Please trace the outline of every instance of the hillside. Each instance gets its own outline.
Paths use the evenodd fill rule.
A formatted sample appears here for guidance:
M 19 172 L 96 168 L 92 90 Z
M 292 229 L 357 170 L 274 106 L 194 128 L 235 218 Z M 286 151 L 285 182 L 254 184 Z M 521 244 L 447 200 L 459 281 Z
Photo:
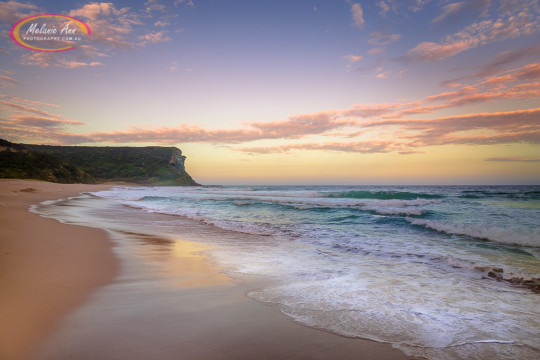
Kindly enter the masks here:
M 11 178 L 34 179 L 62 183 L 95 183 L 96 181 L 93 177 L 75 166 L 56 157 L 43 153 L 31 150 L 20 144 L 13 144 L 0 138 L 0 178 Z
M 15 178 L 30 178 L 64 183 L 77 182 L 81 183 L 104 182 L 125 182 L 156 185 L 198 185 L 185 170 L 185 158 L 180 150 L 174 147 L 91 147 L 14 144 L 1 139 L 0 146 L 0 177 Z

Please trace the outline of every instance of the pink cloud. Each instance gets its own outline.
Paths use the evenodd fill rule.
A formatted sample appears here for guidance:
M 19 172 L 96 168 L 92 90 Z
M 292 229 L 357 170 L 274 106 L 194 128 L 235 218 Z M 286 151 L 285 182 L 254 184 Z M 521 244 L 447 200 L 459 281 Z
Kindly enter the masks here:
M 101 62 L 93 61 L 83 61 L 76 58 L 70 57 L 58 57 L 53 54 L 49 53 L 37 52 L 32 53 L 25 53 L 19 60 L 20 65 L 27 65 L 43 67 L 58 67 L 70 69 L 88 67 L 102 66 L 105 65 Z M 86 56 L 82 56 L 82 58 L 87 58 Z
M 309 150 L 332 151 L 344 152 L 363 153 L 381 153 L 395 150 L 400 147 L 392 141 L 385 141 L 375 140 L 373 141 L 349 142 L 305 143 L 303 144 L 294 144 L 277 146 L 261 147 L 253 147 L 235 148 L 239 151 L 255 154 L 262 154 L 283 153 L 298 150 Z
M 419 100 L 373 104 L 357 104 L 349 108 L 294 115 L 282 120 L 267 122 L 251 122 L 234 129 L 214 129 L 184 124 L 173 127 L 135 127 L 118 131 L 77 134 L 64 130 L 67 126 L 79 124 L 42 109 L 49 104 L 0 95 L 0 104 L 8 116 L 0 122 L 1 131 L 13 137 L 20 136 L 58 144 L 74 144 L 100 142 L 107 143 L 148 143 L 171 144 L 191 142 L 222 144 L 243 144 L 260 140 L 285 139 L 303 140 L 314 135 L 324 136 L 331 141 L 319 142 L 291 143 L 279 146 L 256 146 L 236 147 L 237 151 L 261 153 L 313 150 L 367 153 L 396 152 L 403 155 L 422 151 L 422 147 L 451 144 L 460 145 L 478 145 L 512 143 L 522 142 L 536 144 L 540 142 L 540 108 L 490 113 L 486 112 L 455 116 L 440 117 L 435 115 L 438 110 L 502 99 L 532 99 L 540 97 L 540 63 L 533 63 L 482 79 L 476 84 L 459 87 L 454 90 L 431 95 Z M 422 119 L 409 118 L 415 114 L 425 114 Z M 363 141 L 353 141 L 359 136 Z M 334 141 L 339 137 L 343 141 Z
M 6 112 L 15 110 L 19 113 L 23 112 L 27 112 L 46 117 L 54 118 L 59 116 L 58 115 L 54 115 L 46 111 L 33 107 L 13 101 L 0 100 L 0 107 L 3 107 Z
M 275 122 L 259 123 L 250 123 L 249 125 L 263 132 L 269 138 L 295 138 L 313 134 L 319 134 L 331 130 L 342 127 L 356 124 L 356 121 L 352 120 L 336 118 L 336 113 L 332 111 L 312 114 L 306 114 L 291 116 L 288 120 Z
M 15 79 L 4 75 L 0 74 L 0 88 L 4 88 L 12 86 L 18 83 L 18 80 Z
M 38 6 L 33 4 L 26 3 L 22 3 L 17 1 L 6 1 L 4 2 L 0 2 L 0 21 L 8 24 L 12 24 L 21 19 L 28 16 L 29 12 L 34 12 L 38 10 Z
M 343 116 L 354 117 L 367 118 L 378 117 L 395 111 L 400 108 L 401 108 L 401 104 L 393 103 L 387 104 L 374 104 L 368 105 L 364 104 L 354 105 L 354 107 L 350 109 L 345 110 L 341 112 Z
M 350 55 L 352 54 L 344 56 L 342 58 L 347 60 L 350 63 L 354 63 L 362 60 L 363 58 L 362 56 L 358 55 Z
M 473 38 L 464 39 L 443 44 L 432 42 L 422 42 L 408 52 L 409 58 L 416 61 L 434 61 L 453 56 L 459 53 L 474 47 L 478 46 L 478 40 Z
M 114 49 L 122 49 L 133 48 L 135 45 L 134 39 L 130 39 L 129 35 L 133 32 L 134 25 L 143 25 L 138 15 L 134 13 L 127 7 L 118 9 L 111 3 L 89 3 L 80 8 L 70 11 L 69 15 L 79 18 L 87 23 L 93 31 L 89 41 L 100 43 Z
M 358 27 L 359 28 L 363 28 L 365 25 L 365 21 L 363 15 L 363 10 L 361 4 L 357 3 L 351 3 L 351 12 L 354 26 Z
M 474 12 L 485 11 L 491 4 L 491 0 L 478 0 L 472 1 L 461 1 L 448 4 L 442 7 L 443 11 L 441 15 L 431 21 L 434 23 L 436 23 L 448 20 L 455 20 L 464 14 L 468 14 Z
M 1 94 L 0 93 L 0 98 L 2 98 L 18 104 L 22 104 L 26 106 L 37 106 L 54 107 L 59 108 L 60 106 L 56 104 L 48 103 L 32 100 L 20 98 L 11 95 Z
M 383 32 L 379 31 L 375 31 L 370 34 L 370 38 L 368 42 L 371 44 L 378 45 L 386 45 L 397 41 L 401 38 L 401 34 L 390 34 Z
M 33 116 L 15 116 L 11 118 L 11 123 L 24 127 L 47 127 L 56 128 L 61 127 L 65 125 L 80 125 L 84 124 L 78 121 L 58 119 L 54 119 L 45 117 Z
M 139 36 L 140 43 L 139 44 L 140 46 L 144 46 L 149 43 L 153 43 L 166 42 L 171 40 L 171 38 L 165 35 L 164 31 L 158 32 L 153 31 L 145 35 Z
M 486 44 L 507 39 L 534 34 L 540 29 L 540 25 L 538 18 L 534 11 L 530 11 L 530 7 L 535 7 L 534 2 L 520 1 L 522 2 L 515 2 L 514 6 L 500 13 L 498 18 L 479 21 L 468 26 L 456 33 L 449 35 L 441 42 L 422 42 L 408 52 L 407 60 L 420 61 L 435 61 L 444 59 L 458 54 L 464 51 Z M 446 9 L 447 13 L 460 10 L 458 7 L 466 6 L 466 4 L 459 5 L 455 4 L 448 4 Z
M 404 119 L 373 121 L 363 125 L 367 128 L 371 128 L 392 126 L 404 131 L 403 141 L 412 147 L 451 144 L 487 144 L 521 142 L 534 143 L 540 143 L 540 108 L 534 109 L 489 113 L 481 113 L 422 120 Z M 463 133 L 475 130 L 485 130 L 491 135 L 463 135 Z

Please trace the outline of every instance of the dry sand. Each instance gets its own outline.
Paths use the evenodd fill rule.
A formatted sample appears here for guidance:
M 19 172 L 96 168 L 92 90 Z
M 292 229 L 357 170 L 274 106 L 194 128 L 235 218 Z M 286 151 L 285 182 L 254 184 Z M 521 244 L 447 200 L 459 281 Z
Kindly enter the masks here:
M 0 179 L 0 358 L 8 360 L 15 359 L 23 359 L 53 330 L 57 327 L 62 316 L 85 301 L 93 290 L 112 281 L 117 269 L 117 262 L 110 250 L 112 244 L 103 230 L 71 225 L 62 224 L 55 220 L 41 217 L 28 211 L 30 205 L 45 201 L 73 196 L 85 191 L 95 191 L 111 187 L 106 185 L 56 184 L 38 181 Z
M 111 243 L 103 230 L 63 224 L 28 212 L 28 206 L 49 199 L 65 198 L 83 191 L 93 191 L 101 188 L 87 185 L 62 185 L 39 182 L 9 180 L 0 182 L 0 206 L 2 213 L 1 241 L 0 324 L 0 358 L 48 360 L 65 359 L 162 359 L 181 360 L 204 359 L 214 360 L 259 359 L 408 359 L 404 354 L 388 345 L 360 339 L 351 339 L 304 326 L 283 315 L 276 306 L 262 304 L 247 297 L 244 289 L 201 255 L 192 253 L 200 245 L 179 239 L 173 242 L 129 232 L 110 235 L 120 262 L 119 270 L 111 249 Z M 209 227 L 193 227 L 193 231 L 202 236 L 216 236 Z M 152 214 L 144 215 L 136 214 L 160 221 L 163 216 Z

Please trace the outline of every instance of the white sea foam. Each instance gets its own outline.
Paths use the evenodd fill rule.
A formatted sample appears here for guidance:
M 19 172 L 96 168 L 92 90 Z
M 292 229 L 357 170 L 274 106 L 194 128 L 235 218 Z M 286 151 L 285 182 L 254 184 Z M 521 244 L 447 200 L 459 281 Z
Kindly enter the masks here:
M 531 230 L 514 227 L 502 228 L 494 225 L 466 224 L 460 224 L 448 222 L 407 217 L 406 219 L 412 224 L 426 227 L 435 230 L 449 234 L 464 235 L 480 239 L 484 239 L 506 244 L 514 244 L 523 246 L 540 247 L 540 229 Z
M 515 237 L 517 226 L 491 228 L 484 225 L 494 212 L 504 224 L 518 222 L 525 228 L 529 225 L 534 236 L 535 215 L 527 209 L 483 208 L 484 204 L 449 196 L 439 199 L 393 200 L 340 198 L 328 198 L 319 191 L 279 188 L 256 191 L 245 188 L 117 188 L 110 191 L 95 194 L 145 211 L 179 215 L 225 229 L 254 234 L 273 235 L 265 237 L 235 235 L 231 242 L 221 239 L 209 239 L 216 247 L 211 253 L 229 274 L 248 274 L 271 278 L 271 285 L 249 291 L 250 296 L 259 300 L 278 304 L 283 312 L 301 323 L 345 335 L 390 343 L 412 356 L 421 356 L 433 359 L 455 359 L 478 358 L 479 354 L 495 354 L 489 358 L 509 359 L 538 357 L 540 350 L 534 349 L 535 339 L 540 338 L 540 298 L 524 288 L 485 279 L 488 272 L 498 268 L 504 269 L 504 277 L 515 276 L 525 279 L 539 275 L 538 257 L 531 256 L 537 249 L 526 248 L 521 252 L 506 251 L 500 246 L 475 246 L 484 243 L 471 239 L 461 242 L 443 233 L 477 237 L 496 234 Z M 472 223 L 455 226 L 461 218 Z M 442 217 L 445 221 L 432 221 L 431 216 Z M 433 229 L 440 233 L 425 230 L 411 224 Z M 526 238 L 523 244 L 529 244 L 531 238 Z

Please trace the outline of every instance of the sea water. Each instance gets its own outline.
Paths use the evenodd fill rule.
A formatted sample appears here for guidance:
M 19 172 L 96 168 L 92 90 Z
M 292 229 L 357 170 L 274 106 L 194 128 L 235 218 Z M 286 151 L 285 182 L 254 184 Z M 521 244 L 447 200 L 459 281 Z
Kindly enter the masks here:
M 268 279 L 264 286 L 248 290 L 248 295 L 257 300 L 278 305 L 283 313 L 304 324 L 345 336 L 363 338 L 392 344 L 409 355 L 438 359 L 540 359 L 540 186 L 396 186 L 386 187 L 244 186 L 240 187 L 119 187 L 78 197 L 78 206 L 84 206 L 84 201 L 105 201 L 140 211 L 182 216 L 240 234 L 236 239 L 205 239 L 213 246 L 210 255 L 232 276 L 254 275 Z M 51 208 L 60 204 L 51 202 L 36 210 L 54 216 Z M 254 242 L 242 234 L 260 234 Z M 181 233 L 181 229 L 167 228 L 168 234 Z

